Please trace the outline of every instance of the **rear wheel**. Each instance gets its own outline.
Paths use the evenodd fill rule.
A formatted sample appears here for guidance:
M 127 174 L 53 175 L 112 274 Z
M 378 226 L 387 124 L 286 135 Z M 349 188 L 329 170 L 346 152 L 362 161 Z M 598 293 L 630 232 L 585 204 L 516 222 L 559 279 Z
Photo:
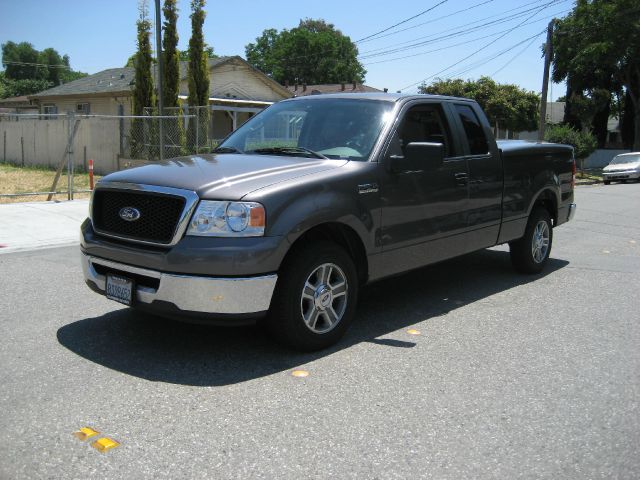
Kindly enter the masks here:
M 611 182 L 612 181 L 606 180 L 603 181 L 604 185 L 609 185 Z
M 532 274 L 541 272 L 546 264 L 551 250 L 553 233 L 551 219 L 547 209 L 540 207 L 535 207 L 530 216 L 526 227 L 524 236 L 520 239 L 509 244 L 510 248 L 511 260 L 516 270 L 522 273 Z
M 352 259 L 342 248 L 335 244 L 323 241 L 313 243 L 293 251 L 286 259 L 279 273 L 278 282 L 267 321 L 267 326 L 277 339 L 289 346 L 304 351 L 312 351 L 325 348 L 337 342 L 345 333 L 354 316 L 357 302 L 358 280 L 356 268 Z

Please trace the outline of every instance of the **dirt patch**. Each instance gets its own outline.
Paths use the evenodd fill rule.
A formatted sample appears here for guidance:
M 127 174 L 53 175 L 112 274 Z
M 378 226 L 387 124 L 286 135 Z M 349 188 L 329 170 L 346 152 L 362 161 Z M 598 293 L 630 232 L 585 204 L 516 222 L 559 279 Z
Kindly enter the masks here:
M 40 192 L 49 192 L 55 175 L 55 171 L 51 169 L 27 167 L 20 167 L 8 164 L 0 163 L 0 195 L 4 194 L 14 194 Z M 6 197 L 0 196 L 0 203 L 14 203 L 19 202 L 42 201 L 47 200 L 47 194 L 40 195 L 30 195 Z M 86 173 L 76 173 L 73 178 L 74 180 L 74 190 L 89 190 L 89 175 Z M 58 200 L 67 199 L 67 177 L 65 172 L 58 181 L 57 192 L 53 198 Z M 74 193 L 74 198 L 88 198 L 89 193 Z M 97 182 L 100 177 L 94 175 L 94 182 Z

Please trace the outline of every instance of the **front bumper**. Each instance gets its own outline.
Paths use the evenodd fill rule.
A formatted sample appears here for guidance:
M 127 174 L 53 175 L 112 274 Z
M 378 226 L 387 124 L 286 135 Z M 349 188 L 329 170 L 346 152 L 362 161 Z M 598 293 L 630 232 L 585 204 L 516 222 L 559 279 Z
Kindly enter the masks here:
M 634 170 L 631 171 L 607 172 L 603 172 L 603 180 L 609 181 L 630 180 L 635 180 L 640 179 L 640 172 Z
M 141 268 L 92 256 L 82 253 L 82 265 L 86 283 L 96 292 L 105 293 L 106 273 L 113 273 L 134 278 L 136 287 L 134 299 L 135 305 L 160 313 L 164 312 L 171 316 L 179 315 L 204 314 L 223 317 L 234 316 L 258 316 L 268 310 L 277 280 L 276 274 L 242 278 L 227 278 L 174 274 Z

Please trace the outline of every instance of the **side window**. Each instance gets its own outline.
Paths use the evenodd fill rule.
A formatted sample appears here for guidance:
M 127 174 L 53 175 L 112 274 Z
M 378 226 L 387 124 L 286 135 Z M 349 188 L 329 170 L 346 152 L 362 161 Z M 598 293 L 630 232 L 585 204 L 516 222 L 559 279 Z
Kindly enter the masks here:
M 49 115 L 53 115 L 57 114 L 57 106 L 53 104 L 43 104 L 42 109 L 42 113 L 46 115 L 42 118 L 45 119 L 53 119 L 56 117 L 52 116 L 47 116 Z
M 483 129 L 477 116 L 471 107 L 467 105 L 456 104 L 455 107 L 464 128 L 471 155 L 478 155 L 487 154 L 489 151 L 489 146 Z
M 418 105 L 410 108 L 405 114 L 395 136 L 397 137 L 395 149 L 392 145 L 393 150 L 401 150 L 404 155 L 405 146 L 412 142 L 423 142 L 442 143 L 444 146 L 445 157 L 449 157 L 454 155 L 449 133 L 444 118 L 442 111 L 438 105 Z

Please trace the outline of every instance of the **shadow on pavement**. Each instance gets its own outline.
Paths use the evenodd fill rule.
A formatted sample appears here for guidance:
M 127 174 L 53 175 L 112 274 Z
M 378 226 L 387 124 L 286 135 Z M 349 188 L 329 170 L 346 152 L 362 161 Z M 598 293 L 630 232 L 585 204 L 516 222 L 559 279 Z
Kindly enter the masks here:
M 357 316 L 350 330 L 338 345 L 320 352 L 308 353 L 293 352 L 278 345 L 258 327 L 226 328 L 187 324 L 141 315 L 126 309 L 114 311 L 99 317 L 83 319 L 60 328 L 57 333 L 58 342 L 80 356 L 111 369 L 148 380 L 196 386 L 216 386 L 233 384 L 291 369 L 361 342 L 369 342 L 381 348 L 413 348 L 413 342 L 380 337 L 422 321 L 428 320 L 495 294 L 536 280 L 568 265 L 567 261 L 551 259 L 542 275 L 526 276 L 513 272 L 507 251 L 485 250 L 369 285 L 362 291 Z

